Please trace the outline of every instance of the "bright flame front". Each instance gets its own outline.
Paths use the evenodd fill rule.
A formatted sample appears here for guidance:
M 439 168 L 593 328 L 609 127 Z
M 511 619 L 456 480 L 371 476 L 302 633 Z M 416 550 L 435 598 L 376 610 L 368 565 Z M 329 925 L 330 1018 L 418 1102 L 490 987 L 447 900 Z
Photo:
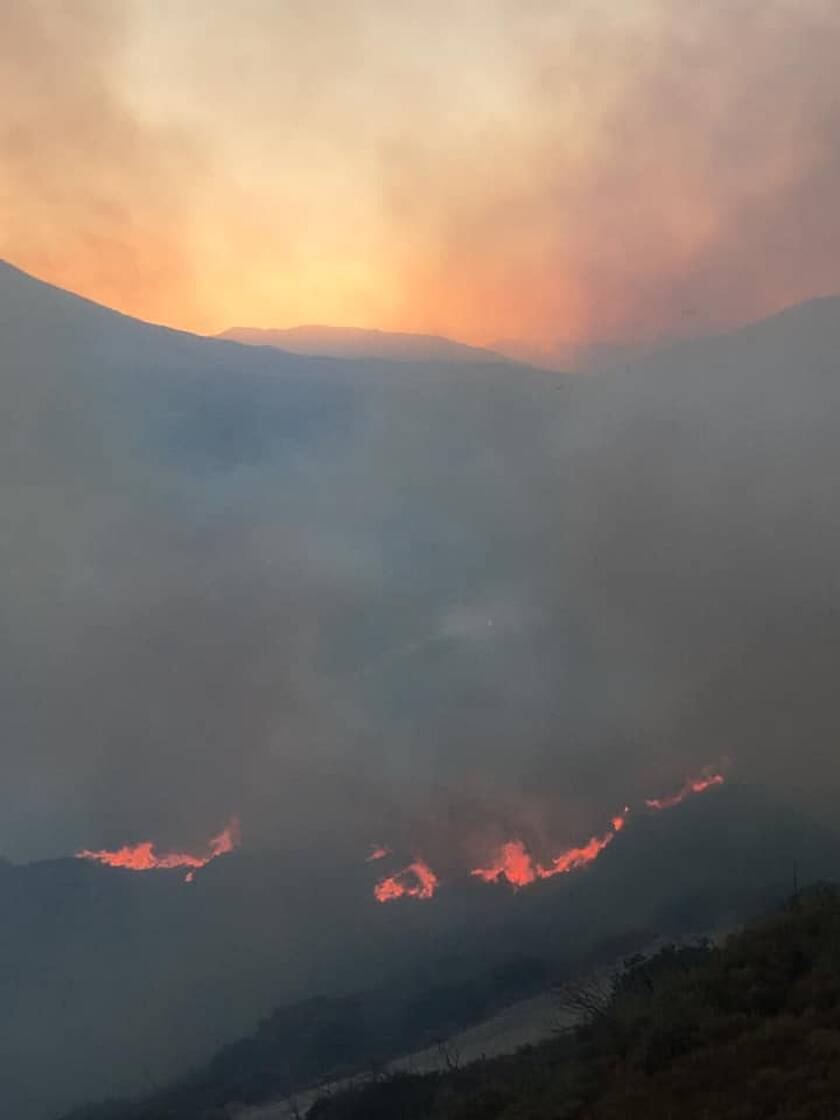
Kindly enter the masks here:
M 484 882 L 506 881 L 516 890 L 541 880 L 568 873 L 591 864 L 614 840 L 627 824 L 630 808 L 626 805 L 622 812 L 611 819 L 610 826 L 603 834 L 592 836 L 584 845 L 569 847 L 544 864 L 535 859 L 521 839 L 513 839 L 502 845 L 489 865 L 472 869 L 470 874 Z M 403 897 L 426 899 L 432 898 L 439 883 L 438 876 L 419 858 L 398 873 L 380 880 L 374 888 L 374 895 L 380 903 Z M 657 811 L 678 805 L 689 797 L 725 783 L 724 775 L 708 766 L 699 777 L 689 779 L 673 794 L 660 799 L 648 799 L 643 803 L 648 810 Z M 389 853 L 387 848 L 375 848 L 368 860 L 382 858 Z
M 378 882 L 374 888 L 374 897 L 382 903 L 402 897 L 411 897 L 421 899 L 430 899 L 434 894 L 438 884 L 438 877 L 422 859 L 417 859 L 404 869 L 392 876 L 384 878 Z
M 239 821 L 232 817 L 226 827 L 209 841 L 201 854 L 186 852 L 173 852 L 158 854 L 152 841 L 144 841 L 134 845 L 127 845 L 115 850 L 82 850 L 76 853 L 76 858 L 94 861 L 109 866 L 135 871 L 158 869 L 171 869 L 185 867 L 191 869 L 185 879 L 192 882 L 194 870 L 204 866 L 217 857 L 235 850 L 239 843 Z
M 503 845 L 497 857 L 489 867 L 472 869 L 471 875 L 485 882 L 494 882 L 505 879 L 516 889 L 530 884 L 538 879 L 545 879 L 577 869 L 593 861 L 607 846 L 626 823 L 625 817 L 615 816 L 611 823 L 611 829 L 601 836 L 594 836 L 583 846 L 569 848 L 560 853 L 546 866 L 534 860 L 521 840 L 514 840 Z

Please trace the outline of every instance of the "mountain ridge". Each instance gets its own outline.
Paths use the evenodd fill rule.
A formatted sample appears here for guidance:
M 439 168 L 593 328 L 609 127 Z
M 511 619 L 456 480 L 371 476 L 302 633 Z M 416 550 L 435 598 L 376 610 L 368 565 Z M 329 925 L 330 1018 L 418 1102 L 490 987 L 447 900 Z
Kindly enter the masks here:
M 289 328 L 255 328 L 239 326 L 227 329 L 213 337 L 247 345 L 268 346 L 294 353 L 343 358 L 376 358 L 393 361 L 494 362 L 520 364 L 493 350 L 464 343 L 439 335 L 412 332 L 390 331 L 374 328 L 338 327 L 326 324 L 303 324 Z

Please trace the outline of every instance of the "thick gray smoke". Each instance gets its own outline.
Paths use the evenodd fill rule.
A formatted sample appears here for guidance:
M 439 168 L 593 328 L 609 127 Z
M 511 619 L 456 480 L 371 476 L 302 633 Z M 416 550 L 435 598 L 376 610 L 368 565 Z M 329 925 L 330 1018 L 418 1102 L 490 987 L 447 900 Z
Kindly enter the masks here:
M 11 356 L 6 377 L 5 766 L 2 848 L 13 857 L 35 857 L 150 838 L 163 845 L 198 843 L 238 812 L 250 846 L 321 850 L 377 841 L 404 845 L 461 865 L 516 830 L 542 843 L 574 842 L 628 799 L 654 794 L 708 763 L 730 756 L 742 777 L 816 800 L 834 774 L 826 744 L 834 726 L 832 601 L 837 527 L 832 505 L 835 303 L 819 304 L 728 340 L 675 352 L 647 370 L 582 384 L 508 367 L 377 367 L 294 358 L 140 327 L 39 287 L 9 270 L 3 273 L 4 332 Z
M 7 747 L 3 849 L 14 857 L 43 856 L 151 837 L 161 844 L 195 844 L 236 811 L 251 845 L 325 847 L 352 829 L 360 846 L 412 818 L 433 788 L 457 789 L 492 756 L 508 756 L 498 787 L 518 772 L 531 735 L 521 729 L 535 703 L 557 704 L 550 682 L 560 670 L 540 663 L 528 632 L 545 628 L 522 566 L 548 515 L 545 475 L 563 394 L 540 374 L 523 390 L 510 370 L 380 369 L 295 359 L 134 326 L 36 286 L 8 269 L 3 276 L 3 325 L 9 355 L 6 381 L 6 521 Z
M 200 844 L 238 813 L 246 853 L 191 886 L 63 862 L 0 871 L 10 916 L 4 935 L 10 1057 L 2 1071 L 19 1115 L 36 1118 L 96 1093 L 143 1089 L 141 1057 L 164 1080 L 284 999 L 376 982 L 388 968 L 424 959 L 420 946 L 471 936 L 466 870 L 515 835 L 543 854 L 586 838 L 625 802 L 670 792 L 701 767 L 728 755 L 740 780 L 830 819 L 838 769 L 831 746 L 840 726 L 834 683 L 840 624 L 836 604 L 840 533 L 834 499 L 840 312 L 836 300 L 810 305 L 726 339 L 696 344 L 613 378 L 577 380 L 516 367 L 329 362 L 177 334 L 124 319 L 0 267 L 4 579 L 2 850 L 27 860 L 149 838 L 164 847 Z M 590 931 L 649 921 L 656 883 L 682 883 L 687 867 L 714 841 L 741 894 L 756 865 L 741 868 L 727 823 L 722 834 L 688 842 L 678 867 L 662 853 L 605 874 L 633 882 L 633 906 L 605 926 L 617 885 L 602 881 L 589 900 Z M 370 843 L 424 856 L 454 889 L 446 900 L 395 913 L 371 899 Z M 495 947 L 521 943 L 489 889 L 478 887 Z M 793 850 L 776 818 L 761 843 L 771 878 Z M 48 1083 L 33 1094 L 40 1049 L 71 1033 Z M 573 945 L 569 909 L 553 916 L 551 944 Z
M 835 484 L 839 463 L 836 422 L 840 393 L 838 358 L 840 300 L 828 299 L 798 307 L 725 340 L 702 342 L 663 355 L 647 367 L 592 387 L 591 397 L 571 422 L 568 449 L 573 471 L 567 513 L 575 527 L 573 589 L 598 656 L 598 675 L 623 736 L 666 768 L 677 759 L 730 756 L 741 775 L 832 819 L 839 774 L 833 745 L 840 728 L 835 662 L 840 636 L 837 571 L 840 560 L 840 523 Z

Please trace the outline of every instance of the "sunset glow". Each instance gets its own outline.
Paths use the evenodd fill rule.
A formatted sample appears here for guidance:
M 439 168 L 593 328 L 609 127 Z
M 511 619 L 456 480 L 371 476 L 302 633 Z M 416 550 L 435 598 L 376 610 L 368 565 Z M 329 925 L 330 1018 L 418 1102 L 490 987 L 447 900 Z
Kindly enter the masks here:
M 643 341 L 738 322 L 840 285 L 831 239 L 795 222 L 810 188 L 813 151 L 831 149 L 831 142 L 800 127 L 831 128 L 830 82 L 811 81 L 792 63 L 834 27 L 835 15 L 806 19 L 801 5 L 781 0 L 786 19 L 765 20 L 760 9 L 730 18 L 750 41 L 754 72 L 729 50 L 728 16 L 685 0 L 644 0 L 629 8 L 599 12 L 582 0 L 563 5 L 386 6 L 363 0 L 324 20 L 317 8 L 258 3 L 251 17 L 215 0 L 202 5 L 202 51 L 195 52 L 192 9 L 156 0 L 76 10 L 74 5 L 28 5 L 20 16 L 0 11 L 0 35 L 11 44 L 8 101 L 15 104 L 15 136 L 38 135 L 38 145 L 8 145 L 0 214 L 0 255 L 40 277 L 139 317 L 211 334 L 235 325 L 278 327 L 315 323 L 435 333 L 563 363 L 591 344 Z M 701 89 L 681 101 L 679 115 L 662 96 L 689 43 L 692 81 L 707 75 L 714 98 Z M 753 116 L 755 74 L 785 74 L 787 80 L 767 84 L 759 128 Z M 763 226 L 742 231 L 738 218 L 750 199 Z M 744 154 L 723 177 L 714 171 L 739 145 Z M 833 66 L 833 55 L 815 49 L 813 67 Z M 46 88 L 42 71 L 61 76 Z

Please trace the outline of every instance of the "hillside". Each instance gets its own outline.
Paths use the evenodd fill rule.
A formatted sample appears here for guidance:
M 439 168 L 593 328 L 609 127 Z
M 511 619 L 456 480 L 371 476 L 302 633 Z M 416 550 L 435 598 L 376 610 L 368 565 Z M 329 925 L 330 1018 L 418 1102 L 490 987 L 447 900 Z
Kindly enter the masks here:
M 218 338 L 251 345 L 275 347 L 292 353 L 350 359 L 379 359 L 389 361 L 410 361 L 461 363 L 508 362 L 507 358 L 495 351 L 469 345 L 438 336 L 356 328 L 347 328 L 322 325 L 303 325 L 291 328 L 271 329 L 235 327 L 220 333 Z
M 487 1120 L 647 1120 L 678 1115 L 683 1120 L 744 1120 L 763 1119 L 834 1120 L 840 1089 L 840 889 L 828 886 L 812 889 L 794 898 L 786 908 L 730 937 L 720 949 L 704 942 L 692 948 L 666 949 L 650 959 L 631 960 L 613 982 L 611 995 L 570 986 L 558 990 L 558 1007 L 570 1004 L 584 1009 L 586 1022 L 579 1030 L 515 1055 L 435 1075 L 401 1074 L 320 1100 L 308 1113 L 309 1120 Z
M 206 1110 L 234 1103 L 257 1104 L 387 1064 L 401 1055 L 437 1044 L 564 977 L 587 972 L 661 938 L 680 938 L 699 929 L 727 928 L 782 898 L 789 891 L 792 853 L 809 879 L 830 874 L 840 860 L 840 842 L 835 835 L 735 787 L 720 789 L 672 814 L 639 821 L 587 871 L 515 894 L 505 885 L 489 888 L 470 880 L 453 883 L 428 904 L 407 903 L 371 908 L 363 891 L 364 870 L 344 869 L 347 893 L 341 900 L 334 894 L 338 879 L 321 872 L 294 883 L 292 869 L 281 861 L 228 856 L 200 872 L 195 895 L 170 878 L 167 906 L 143 904 L 137 892 L 154 889 L 154 875 L 136 885 L 118 872 L 83 866 L 85 877 L 131 890 L 151 924 L 137 931 L 144 939 L 149 967 L 167 951 L 166 930 L 179 930 L 179 942 L 205 969 L 204 973 L 182 955 L 173 962 L 164 987 L 168 1016 L 189 1033 L 181 1044 L 195 1043 L 201 1024 L 192 1025 L 193 985 L 201 984 L 201 1004 L 224 1024 L 224 1000 L 228 1000 L 228 1028 L 236 1028 L 248 1000 L 264 1000 L 259 1024 L 168 1085 L 130 1101 L 80 1110 L 74 1118 L 203 1120 Z M 286 962 L 275 953 L 278 942 L 303 944 L 306 937 L 315 942 L 306 955 L 315 970 L 318 998 L 268 1005 L 270 994 L 290 990 Z M 311 890 L 331 897 L 326 913 L 342 915 L 332 934 L 312 923 L 303 898 Z M 116 966 L 101 939 L 91 944 L 90 972 Z M 282 896 L 286 907 L 275 919 L 264 900 Z M 249 969 L 243 969 L 233 947 L 249 945 Z M 150 984 L 153 975 L 144 969 L 134 982 Z M 262 906 L 263 929 L 253 927 Z
M 384 1074 L 374 1059 L 351 1088 L 335 1088 L 306 1108 L 309 1120 L 548 1120 L 613 1120 L 677 1115 L 684 1118 L 833 1120 L 840 1091 L 840 888 L 820 884 L 797 894 L 781 909 L 750 923 L 717 945 L 701 938 L 687 944 L 666 946 L 652 955 L 628 957 L 607 982 L 600 978 L 562 980 L 553 988 L 557 1021 L 579 1023 L 510 1056 L 463 1063 L 458 1048 L 443 1046 L 443 1069 L 425 1074 L 407 1068 Z M 197 1079 L 139 1105 L 113 1103 L 77 1110 L 66 1120 L 214 1120 L 251 1113 L 238 1104 L 214 1105 L 207 1086 Z M 355 1001 L 342 1010 L 312 1007 L 290 1022 L 286 1058 L 291 1066 L 317 1023 L 322 1046 L 334 1047 L 341 1036 L 349 1039 L 357 1029 L 365 1005 Z M 224 1056 L 230 1074 L 242 1052 L 231 1048 Z M 264 1024 L 264 1038 L 280 1027 L 280 1017 Z M 404 1009 L 417 1027 L 420 1004 Z M 253 1116 L 274 1116 L 269 1109 L 253 1111 Z

